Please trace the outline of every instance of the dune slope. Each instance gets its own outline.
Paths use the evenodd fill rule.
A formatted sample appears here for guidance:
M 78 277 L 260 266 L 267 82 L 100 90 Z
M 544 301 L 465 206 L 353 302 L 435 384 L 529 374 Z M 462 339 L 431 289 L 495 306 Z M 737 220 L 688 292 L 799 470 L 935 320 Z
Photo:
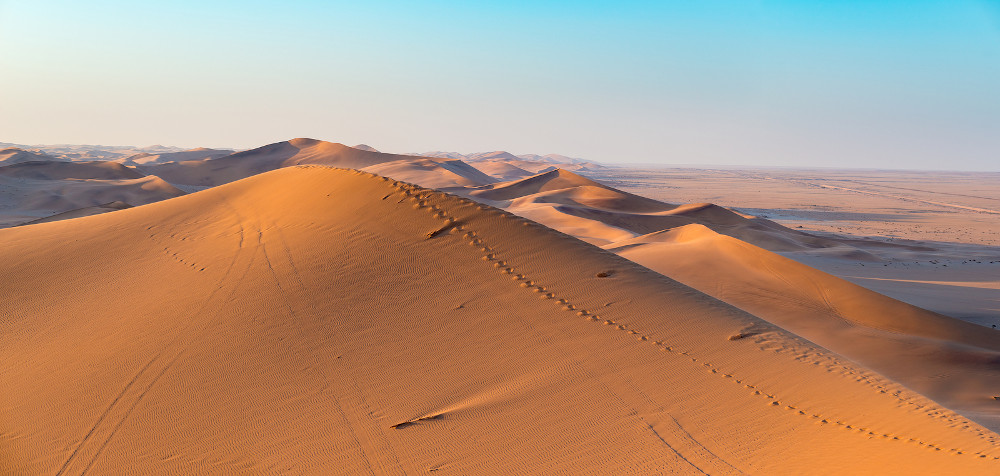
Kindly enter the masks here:
M 91 473 L 293 472 L 356 474 L 396 474 L 435 471 L 456 474 L 704 473 L 943 472 L 986 474 L 1000 469 L 998 436 L 918 395 L 746 313 L 584 242 L 474 202 L 364 173 L 321 167 L 285 168 L 193 194 L 114 213 L 0 231 L 0 387 L 0 447 L 0 472 L 76 474 Z
M 993 428 L 1000 428 L 1000 414 L 994 395 L 1000 395 L 1000 332 L 912 306 L 734 238 L 716 233 L 701 225 L 693 224 L 604 246 L 629 259 L 666 275 L 873 368 L 939 402 Z

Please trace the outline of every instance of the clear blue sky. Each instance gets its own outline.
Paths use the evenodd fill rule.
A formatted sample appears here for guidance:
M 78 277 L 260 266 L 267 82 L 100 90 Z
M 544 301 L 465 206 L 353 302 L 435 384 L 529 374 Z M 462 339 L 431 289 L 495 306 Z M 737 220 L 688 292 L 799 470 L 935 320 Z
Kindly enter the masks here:
M 303 136 L 353 144 L 362 142 L 390 152 L 438 150 L 558 153 L 609 162 L 785 165 L 1000 170 L 1000 0 L 904 1 L 421 1 L 110 1 L 0 0 L 0 141 L 22 143 L 155 144 L 243 148 Z

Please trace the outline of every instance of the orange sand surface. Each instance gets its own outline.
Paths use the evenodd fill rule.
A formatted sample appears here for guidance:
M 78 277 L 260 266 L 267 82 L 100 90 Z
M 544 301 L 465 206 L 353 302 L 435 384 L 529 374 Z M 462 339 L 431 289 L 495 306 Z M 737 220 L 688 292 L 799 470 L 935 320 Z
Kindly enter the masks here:
M 897 302 L 766 250 L 842 246 L 709 205 L 675 207 L 623 194 L 568 173 L 512 184 L 463 184 L 462 193 L 522 212 L 554 217 L 591 235 L 591 241 L 655 269 L 665 261 L 663 275 L 568 235 L 472 200 L 358 171 L 299 165 L 232 182 L 235 171 L 208 180 L 227 184 L 152 204 L 86 217 L 0 230 L 0 389 L 0 473 L 46 474 L 291 472 L 321 474 L 490 473 L 495 474 L 670 473 L 697 474 L 908 473 L 994 474 L 1000 471 L 1000 436 L 941 405 L 843 356 L 852 344 L 878 363 L 893 348 L 883 332 L 936 348 L 951 340 L 959 358 L 977 353 L 988 360 L 1000 346 L 994 331 Z M 815 316 L 779 312 L 768 294 L 722 302 L 745 291 L 739 281 L 760 272 L 760 293 L 798 290 L 787 299 Z M 481 178 L 465 168 L 394 166 L 399 173 L 449 170 L 448 183 Z M 831 331 L 830 343 L 846 350 L 835 353 L 788 331 Z M 377 152 L 336 150 L 338 156 L 366 163 Z M 683 268 L 692 288 L 666 276 Z M 286 159 L 308 163 L 318 149 Z M 841 314 L 814 305 L 823 299 Z

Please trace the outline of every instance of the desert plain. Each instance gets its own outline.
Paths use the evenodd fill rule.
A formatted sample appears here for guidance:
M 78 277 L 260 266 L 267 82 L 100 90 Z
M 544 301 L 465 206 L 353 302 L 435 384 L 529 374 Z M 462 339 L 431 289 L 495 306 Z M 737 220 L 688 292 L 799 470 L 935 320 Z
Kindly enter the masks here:
M 91 151 L 3 149 L 0 158 L 0 321 L 0 472 L 18 474 L 183 474 L 192 473 L 417 474 L 996 474 L 1000 469 L 1000 236 L 1000 174 L 866 170 L 614 167 L 560 156 L 455 153 L 399 154 L 311 139 L 291 139 L 240 152 L 219 149 Z

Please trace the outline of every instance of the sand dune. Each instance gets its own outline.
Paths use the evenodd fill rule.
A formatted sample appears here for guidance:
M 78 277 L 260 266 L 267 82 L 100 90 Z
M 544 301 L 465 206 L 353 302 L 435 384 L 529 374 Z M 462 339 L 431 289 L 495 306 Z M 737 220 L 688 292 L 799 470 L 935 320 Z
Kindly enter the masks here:
M 401 160 L 382 163 L 362 168 L 366 171 L 404 181 L 419 183 L 428 188 L 443 189 L 459 187 L 474 187 L 496 182 L 494 178 L 460 160 L 408 158 Z
M 180 196 L 185 193 L 156 176 L 144 176 L 125 166 L 111 162 L 26 162 L 0 168 L 0 226 L 11 226 L 34 221 L 40 218 L 71 218 L 88 212 L 82 210 L 79 214 L 63 213 L 86 208 L 93 212 L 110 211 L 106 205 L 113 202 L 123 202 L 131 206 L 142 205 Z
M 161 164 L 139 167 L 142 172 L 159 176 L 174 184 L 201 186 L 215 186 L 279 168 L 297 165 L 318 164 L 354 168 L 362 168 L 381 163 L 405 159 L 413 157 L 376 152 L 349 147 L 342 144 L 302 138 L 276 143 L 218 158 Z
M 604 247 L 629 259 L 675 279 L 870 367 L 920 392 L 993 428 L 1000 428 L 1000 416 L 993 395 L 1000 395 L 1000 333 L 903 303 L 818 270 L 736 239 L 716 233 L 701 225 L 695 224 L 626 240 Z
M 115 201 L 95 206 L 85 207 L 56 214 L 23 223 L 18 226 L 50 222 L 78 218 L 131 208 L 133 205 L 120 201 Z
M 142 152 L 116 161 L 131 166 L 141 166 L 171 162 L 178 162 L 219 158 L 233 154 L 234 150 L 222 149 L 197 148 L 178 152 L 164 152 L 156 153 Z
M 465 154 L 457 152 L 433 151 L 434 152 L 416 153 L 410 155 L 463 160 L 472 164 L 477 168 L 489 174 L 495 175 L 487 169 L 500 169 L 515 167 L 529 171 L 527 175 L 545 172 L 559 168 L 566 170 L 580 171 L 601 170 L 605 168 L 601 165 L 583 160 L 558 154 L 549 154 L 545 155 L 529 154 L 515 155 L 505 151 L 495 151 Z M 508 180 L 519 178 L 514 176 L 496 177 Z
M 515 180 L 527 177 L 535 174 L 505 161 L 486 161 L 475 164 L 475 168 L 499 180 L 506 181 Z
M 73 162 L 53 161 L 28 161 L 0 167 L 0 176 L 14 178 L 41 180 L 87 179 L 110 180 L 134 179 L 143 177 L 144 175 L 119 163 L 103 161 Z
M 705 225 L 718 232 L 738 238 L 773 251 L 791 251 L 815 248 L 835 248 L 838 252 L 865 255 L 862 251 L 841 243 L 787 228 L 769 220 L 743 215 L 715 205 L 706 203 L 681 205 L 669 204 L 614 189 L 569 171 L 557 169 L 511 182 L 489 185 L 465 192 L 470 196 L 549 225 L 595 244 L 602 245 L 628 237 L 651 233 L 696 223 Z M 588 230 L 606 230 L 601 233 L 582 236 L 560 227 L 568 223 L 578 229 L 585 223 Z M 866 255 L 864 259 L 877 260 Z
M 13 147 L 0 149 L 0 166 L 5 166 L 23 162 L 36 161 L 53 161 L 59 159 L 40 152 L 28 151 Z
M 279 472 L 396 474 L 435 471 L 455 473 L 760 473 L 871 472 L 987 474 L 1000 468 L 998 436 L 912 392 L 748 314 L 602 250 L 508 214 L 458 198 L 361 173 L 320 167 L 288 168 L 159 203 L 86 218 L 0 230 L 0 272 L 4 277 L 0 346 L 2 396 L 0 454 L 6 472 L 77 474 L 114 472 L 124 467 L 136 473 Z
M 156 145 L 145 147 L 66 144 L 32 145 L 26 145 L 0 142 L 0 148 L 10 148 L 29 149 L 42 155 L 26 160 L 55 160 L 78 161 L 109 160 L 120 160 L 132 156 L 145 153 L 152 154 L 159 154 L 171 152 L 181 152 L 181 148 Z
M 550 171 L 523 180 L 480 187 L 465 193 L 612 251 L 876 369 L 993 428 L 1000 428 L 1000 410 L 992 397 L 1000 394 L 1000 371 L 994 363 L 1000 361 L 1000 333 L 903 303 L 766 250 L 811 254 L 827 258 L 878 263 L 881 259 L 860 246 L 868 242 L 820 238 L 710 204 L 672 205 L 622 192 L 569 172 Z M 907 246 L 880 244 L 905 250 Z

